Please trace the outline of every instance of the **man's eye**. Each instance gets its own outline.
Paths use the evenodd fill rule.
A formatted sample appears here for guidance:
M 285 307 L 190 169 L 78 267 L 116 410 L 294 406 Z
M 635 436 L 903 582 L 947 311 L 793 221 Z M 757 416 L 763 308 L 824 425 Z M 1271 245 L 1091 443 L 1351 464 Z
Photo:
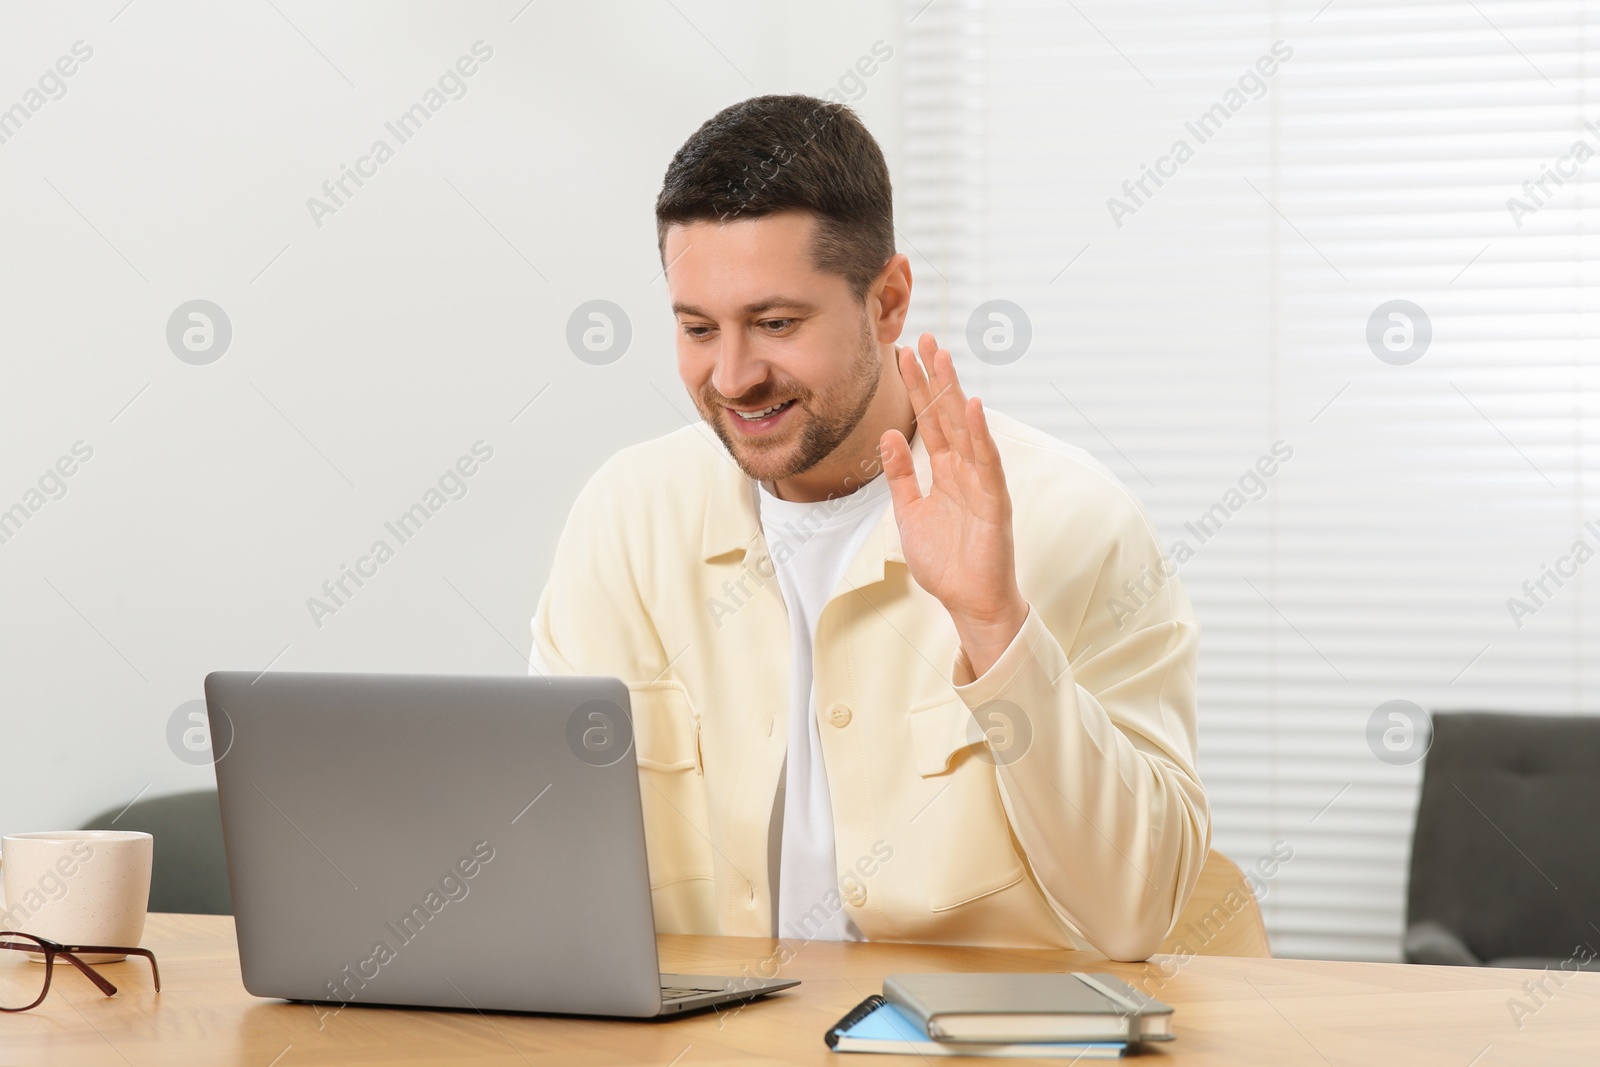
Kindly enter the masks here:
M 711 331 L 710 327 L 694 325 L 687 325 L 683 327 L 684 332 L 693 339 L 702 339 Z
M 773 320 L 765 320 L 762 325 L 768 328 L 770 332 L 782 332 L 796 321 L 793 319 L 777 319 Z

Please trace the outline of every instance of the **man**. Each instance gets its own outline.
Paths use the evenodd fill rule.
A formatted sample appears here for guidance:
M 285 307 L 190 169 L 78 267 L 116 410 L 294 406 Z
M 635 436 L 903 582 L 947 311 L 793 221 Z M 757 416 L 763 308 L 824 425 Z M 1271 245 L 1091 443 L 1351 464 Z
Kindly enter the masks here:
M 678 371 L 704 422 L 615 454 L 576 500 L 533 621 L 535 669 L 620 677 L 628 682 L 656 920 L 660 931 L 1097 949 L 1113 959 L 1140 960 L 1155 951 L 1192 891 L 1209 844 L 1209 810 L 1194 768 L 1196 623 L 1140 504 L 1092 457 L 965 398 L 948 353 L 925 333 L 917 350 L 896 347 L 913 288 L 907 257 L 894 251 L 890 179 L 878 145 L 847 107 L 803 96 L 763 96 L 729 107 L 704 124 L 671 160 L 656 208 L 660 250 L 677 325 Z

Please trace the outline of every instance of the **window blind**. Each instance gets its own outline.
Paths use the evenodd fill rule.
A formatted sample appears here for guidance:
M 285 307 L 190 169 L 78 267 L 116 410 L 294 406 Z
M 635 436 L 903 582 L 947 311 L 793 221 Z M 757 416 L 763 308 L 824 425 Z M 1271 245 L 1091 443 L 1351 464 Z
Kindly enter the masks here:
M 1247 868 L 1286 845 L 1293 857 L 1262 882 L 1262 907 L 1277 955 L 1398 960 L 1425 722 L 1412 740 L 1385 709 L 1596 712 L 1596 598 L 1600 521 L 1597 504 L 1596 233 L 1600 231 L 1600 96 L 1597 92 L 1595 2 L 1255 2 L 908 0 L 903 158 L 896 174 L 899 247 L 911 257 L 916 289 L 908 336 L 932 329 L 985 402 L 1095 453 L 1141 498 L 1170 550 L 1200 620 L 1200 768 L 1214 812 L 1214 845 Z M 1015 313 L 987 314 L 997 299 L 1021 309 L 1030 337 L 1025 352 L 974 352 L 969 319 L 1013 329 Z

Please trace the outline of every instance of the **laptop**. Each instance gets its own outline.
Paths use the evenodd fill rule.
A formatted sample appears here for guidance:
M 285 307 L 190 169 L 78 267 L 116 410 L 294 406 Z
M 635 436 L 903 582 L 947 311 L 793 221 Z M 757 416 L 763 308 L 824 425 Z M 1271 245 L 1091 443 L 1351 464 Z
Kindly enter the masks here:
M 243 984 L 255 996 L 312 1002 L 650 1018 L 745 1001 L 799 984 L 796 980 L 659 973 L 628 691 L 619 679 L 216 671 L 205 685 Z

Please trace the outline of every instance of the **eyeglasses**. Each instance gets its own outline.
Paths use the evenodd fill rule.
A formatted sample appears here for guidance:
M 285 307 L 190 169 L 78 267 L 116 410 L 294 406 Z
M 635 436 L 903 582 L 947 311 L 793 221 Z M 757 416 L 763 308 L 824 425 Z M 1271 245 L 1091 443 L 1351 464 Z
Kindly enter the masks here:
M 160 990 L 159 971 L 154 954 L 148 949 L 110 946 L 67 945 L 34 935 L 12 931 L 0 931 L 0 950 L 37 954 L 43 957 L 43 970 L 35 970 L 20 956 L 12 957 L 21 967 L 6 966 L 4 959 L 0 959 L 0 1011 L 17 1012 L 29 1010 L 44 1000 L 50 988 L 54 965 L 57 955 L 72 964 L 85 975 L 108 997 L 117 993 L 117 987 L 80 958 L 80 953 L 99 954 L 136 955 L 149 959 L 152 968 L 156 991 Z

